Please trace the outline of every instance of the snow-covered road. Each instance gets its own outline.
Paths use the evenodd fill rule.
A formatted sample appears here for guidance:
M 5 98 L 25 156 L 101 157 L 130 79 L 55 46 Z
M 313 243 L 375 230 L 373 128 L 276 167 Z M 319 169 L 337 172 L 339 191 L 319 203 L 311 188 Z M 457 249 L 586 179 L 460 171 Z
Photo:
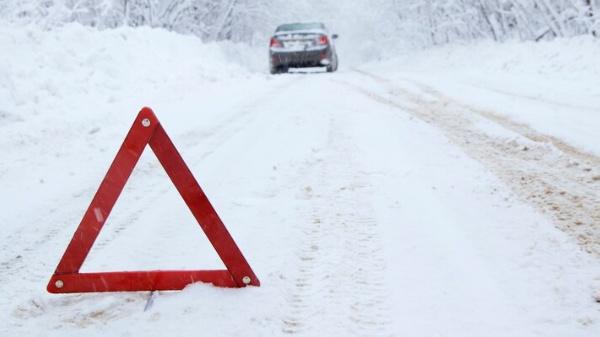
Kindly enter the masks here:
M 249 75 L 227 80 L 208 79 L 182 68 L 162 77 L 144 73 L 145 81 L 122 82 L 117 72 L 106 71 L 120 81 L 101 80 L 98 93 L 70 92 L 49 80 L 41 82 L 37 98 L 14 105 L 0 108 L 2 162 L 0 168 L 3 233 L 0 237 L 0 335 L 5 336 L 193 336 L 498 336 L 599 336 L 600 310 L 593 296 L 600 287 L 598 157 L 561 139 L 515 121 L 497 111 L 481 109 L 407 75 L 387 76 L 384 68 L 344 69 L 337 73 L 299 73 L 280 76 Z M 45 285 L 141 104 L 152 106 L 263 284 L 258 288 L 222 289 L 203 284 L 192 285 L 181 292 L 160 292 L 149 311 L 144 311 L 148 293 L 61 295 L 46 294 Z M 143 156 L 85 264 L 84 271 L 197 268 L 221 268 L 221 263 L 149 149 Z M 102 48 L 84 57 L 104 65 Z M 20 86 L 28 75 L 21 78 L 5 76 Z M 93 81 L 99 74 L 92 72 L 82 82 Z M 13 96 L 28 90 L 6 91 Z
M 200 329 L 204 335 L 316 335 L 515 336 L 587 336 L 598 330 L 597 305 L 591 299 L 599 271 L 597 260 L 580 251 L 575 239 L 553 227 L 552 218 L 539 214 L 494 173 L 503 169 L 500 159 L 528 161 L 529 157 L 520 155 L 526 145 L 533 154 L 544 149 L 557 152 L 550 160 L 560 160 L 561 150 L 542 141 L 504 136 L 516 132 L 493 120 L 461 130 L 465 123 L 451 105 L 436 101 L 432 94 L 396 92 L 395 100 L 378 92 L 381 79 L 364 72 L 350 70 L 336 74 L 296 74 L 265 81 L 259 92 L 236 100 L 217 118 L 199 107 L 197 115 L 177 113 L 177 107 L 155 109 L 264 284 L 258 289 L 224 290 L 198 284 L 180 293 L 160 294 L 150 312 L 143 312 L 146 295 L 91 295 L 53 296 L 44 294 L 44 286 L 100 176 L 88 174 L 69 199 L 59 199 L 49 208 L 19 215 L 26 220 L 3 236 L 3 307 L 9 308 L 6 332 L 43 331 L 44 335 L 76 334 L 83 327 L 113 334 L 182 335 Z M 151 153 L 146 153 L 86 264 L 85 270 L 217 267 L 221 266 Z M 101 159 L 71 163 L 73 171 L 103 171 L 90 166 L 107 166 L 120 141 L 117 136 L 104 150 Z M 203 97 L 197 101 L 208 107 L 219 106 L 219 98 Z M 410 107 L 418 98 L 432 107 L 428 111 Z M 542 178 L 555 178 L 544 166 L 537 173 Z M 72 156 L 97 155 L 92 148 Z M 502 153 L 484 152 L 494 148 L 503 143 Z M 127 123 L 113 126 L 124 135 Z

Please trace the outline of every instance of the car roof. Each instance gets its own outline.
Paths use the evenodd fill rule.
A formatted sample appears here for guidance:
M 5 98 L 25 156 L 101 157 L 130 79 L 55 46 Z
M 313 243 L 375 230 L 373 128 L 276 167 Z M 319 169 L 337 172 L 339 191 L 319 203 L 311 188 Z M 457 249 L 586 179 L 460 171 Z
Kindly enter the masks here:
M 325 26 L 323 23 L 317 22 L 299 22 L 295 23 L 289 23 L 280 25 L 276 28 L 275 32 L 291 31 L 295 31 L 318 30 L 326 30 Z

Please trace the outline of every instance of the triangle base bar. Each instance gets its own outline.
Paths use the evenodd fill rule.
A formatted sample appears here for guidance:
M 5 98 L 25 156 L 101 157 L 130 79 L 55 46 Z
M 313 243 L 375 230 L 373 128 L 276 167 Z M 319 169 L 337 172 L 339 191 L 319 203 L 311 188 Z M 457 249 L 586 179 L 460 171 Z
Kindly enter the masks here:
M 200 271 L 190 270 L 184 270 L 182 271 L 136 271 L 118 272 L 84 273 L 58 275 L 53 275 L 47 287 L 48 292 L 53 293 L 110 292 L 128 291 L 181 290 L 186 286 L 195 282 L 202 282 L 211 283 L 216 286 L 225 287 L 238 287 L 227 270 L 204 270 Z

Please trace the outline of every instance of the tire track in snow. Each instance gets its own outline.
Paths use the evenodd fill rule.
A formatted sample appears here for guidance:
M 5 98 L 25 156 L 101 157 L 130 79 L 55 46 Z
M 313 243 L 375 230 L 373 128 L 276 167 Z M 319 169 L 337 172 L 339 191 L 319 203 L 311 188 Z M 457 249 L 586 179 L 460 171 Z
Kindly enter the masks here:
M 588 252 L 600 254 L 600 169 L 600 158 L 579 149 L 555 137 L 541 133 L 526 125 L 515 122 L 494 112 L 475 108 L 449 98 L 429 87 L 413 81 L 426 95 L 421 95 L 397 86 L 387 79 L 357 69 L 360 74 L 383 87 L 386 94 L 378 93 L 351 82 L 343 82 L 358 92 L 380 103 L 397 108 L 441 129 L 452 142 L 462 147 L 466 153 L 488 167 L 521 197 L 552 217 L 557 227 L 573 236 Z M 509 138 L 491 134 L 480 127 L 482 122 L 500 127 L 518 136 Z M 397 99 L 401 99 L 404 103 L 398 103 Z
M 333 115 L 330 120 L 328 143 L 323 149 L 314 152 L 315 158 L 308 163 L 303 176 L 309 177 L 300 195 L 307 205 L 298 218 L 306 220 L 300 233 L 304 243 L 297 253 L 297 273 L 290 284 L 287 298 L 288 311 L 283 320 L 282 333 L 301 335 L 388 336 L 390 327 L 389 307 L 386 301 L 385 264 L 377 221 L 373 218 L 374 210 L 369 203 L 371 192 L 367 173 L 360 172 L 360 163 L 353 157 L 351 137 L 343 133 L 344 127 Z

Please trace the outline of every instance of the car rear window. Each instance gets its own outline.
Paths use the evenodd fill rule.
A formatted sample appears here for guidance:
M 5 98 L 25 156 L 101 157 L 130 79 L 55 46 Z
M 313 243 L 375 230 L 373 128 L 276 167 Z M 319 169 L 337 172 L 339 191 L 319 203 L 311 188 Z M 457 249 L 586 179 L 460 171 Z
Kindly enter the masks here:
M 289 24 L 284 24 L 277 27 L 276 32 L 289 31 L 305 30 L 318 29 L 325 29 L 325 26 L 321 23 L 293 23 Z

